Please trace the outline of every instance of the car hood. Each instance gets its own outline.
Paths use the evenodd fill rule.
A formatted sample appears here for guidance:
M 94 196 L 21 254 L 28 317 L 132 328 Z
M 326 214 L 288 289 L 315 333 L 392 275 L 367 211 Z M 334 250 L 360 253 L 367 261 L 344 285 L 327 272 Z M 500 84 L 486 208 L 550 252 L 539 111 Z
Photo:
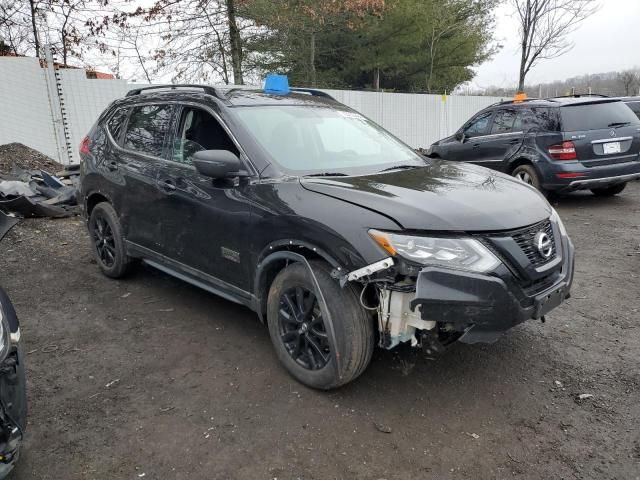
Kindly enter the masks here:
M 432 165 L 422 168 L 351 177 L 302 177 L 301 182 L 303 189 L 330 196 L 377 212 L 393 219 L 404 229 L 440 231 L 492 231 L 513 229 L 533 224 L 548 218 L 551 213 L 551 207 L 541 194 L 534 189 L 511 177 L 479 166 L 437 160 Z

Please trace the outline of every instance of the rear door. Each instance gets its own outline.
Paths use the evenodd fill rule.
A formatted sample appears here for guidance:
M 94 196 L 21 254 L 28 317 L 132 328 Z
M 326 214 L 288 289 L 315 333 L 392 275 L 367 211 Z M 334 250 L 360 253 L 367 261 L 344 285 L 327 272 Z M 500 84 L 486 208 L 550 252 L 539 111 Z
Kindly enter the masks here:
M 602 101 L 591 103 L 579 103 L 572 105 L 565 105 L 560 108 L 562 129 L 565 141 L 570 141 L 574 143 L 578 160 L 587 167 L 594 167 L 618 164 L 637 161 L 640 150 L 640 121 L 629 107 L 619 101 Z
M 118 170 L 123 182 L 122 189 L 124 193 L 120 215 L 126 239 L 140 246 L 158 251 L 162 213 L 158 208 L 158 201 L 163 197 L 157 186 L 157 177 L 160 165 L 166 153 L 168 134 L 174 108 L 171 104 L 150 104 L 132 106 L 122 141 L 122 147 L 118 152 Z
M 517 109 L 513 108 L 504 108 L 496 111 L 494 115 L 490 132 L 481 148 L 483 152 L 482 160 L 478 163 L 486 167 L 503 170 L 506 165 L 505 159 L 511 157 L 515 151 L 517 151 L 523 140 L 522 119 Z
M 222 280 L 218 285 L 228 290 L 236 287 L 249 292 L 249 239 L 248 234 L 251 217 L 250 201 L 246 198 L 251 185 L 247 179 L 211 179 L 200 174 L 193 165 L 192 158 L 194 153 L 201 150 L 229 150 L 239 156 L 239 151 L 217 118 L 209 111 L 198 107 L 184 106 L 177 112 L 178 118 L 171 141 L 169 159 L 162 162 L 157 181 L 157 190 L 161 196 L 156 207 L 162 214 L 159 236 L 161 243 L 160 253 L 179 263 L 182 268 L 187 267 L 209 275 L 208 281 Z

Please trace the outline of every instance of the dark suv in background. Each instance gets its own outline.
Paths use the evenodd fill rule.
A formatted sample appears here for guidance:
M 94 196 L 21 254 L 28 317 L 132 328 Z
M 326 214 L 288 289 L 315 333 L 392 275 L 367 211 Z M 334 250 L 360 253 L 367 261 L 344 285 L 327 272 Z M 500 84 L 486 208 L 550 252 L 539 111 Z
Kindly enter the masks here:
M 97 263 L 107 277 L 120 278 L 138 260 L 254 310 L 267 325 L 278 358 L 293 376 L 307 385 L 325 389 L 351 382 L 368 366 L 375 343 L 387 350 L 405 342 L 433 353 L 453 342 L 492 342 L 512 326 L 532 318 L 540 319 L 569 297 L 573 273 L 573 247 L 557 213 L 536 190 L 508 176 L 477 166 L 427 159 L 366 118 L 319 91 L 220 89 L 178 87 L 135 90 L 106 109 L 81 145 L 81 194 Z
M 459 129 L 454 135 L 434 143 L 427 151 L 428 156 L 474 163 L 510 174 L 544 192 L 589 189 L 596 195 L 614 195 L 622 192 L 628 182 L 640 178 L 640 120 L 622 101 L 604 97 L 587 96 L 583 97 L 561 97 L 542 100 L 508 101 L 495 104 L 481 111 Z

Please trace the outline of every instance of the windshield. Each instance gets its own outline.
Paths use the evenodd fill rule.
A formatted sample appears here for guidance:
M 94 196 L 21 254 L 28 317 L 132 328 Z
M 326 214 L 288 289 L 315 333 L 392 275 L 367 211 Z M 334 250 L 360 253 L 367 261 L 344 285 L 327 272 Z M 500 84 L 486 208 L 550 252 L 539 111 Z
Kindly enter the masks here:
M 560 109 L 562 118 L 563 130 L 568 131 L 580 131 L 606 129 L 620 126 L 635 125 L 640 125 L 640 122 L 628 106 L 621 102 L 607 102 L 603 103 L 564 106 Z
M 383 129 L 356 112 L 331 108 L 312 106 L 260 106 L 258 107 L 239 107 L 234 109 L 241 120 L 262 147 L 266 150 L 272 161 L 289 173 L 300 175 L 313 174 L 341 174 L 350 175 L 375 172 L 396 167 L 425 166 L 426 160 Z

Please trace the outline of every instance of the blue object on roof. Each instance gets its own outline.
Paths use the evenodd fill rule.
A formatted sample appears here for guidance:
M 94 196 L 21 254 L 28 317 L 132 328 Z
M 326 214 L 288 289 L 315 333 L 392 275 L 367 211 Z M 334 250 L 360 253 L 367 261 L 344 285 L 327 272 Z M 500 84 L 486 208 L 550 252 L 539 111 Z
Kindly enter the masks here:
M 271 74 L 267 74 L 265 81 L 264 90 L 267 94 L 268 93 L 283 95 L 290 93 L 289 87 L 288 78 L 286 75 L 273 74 L 269 73 Z

